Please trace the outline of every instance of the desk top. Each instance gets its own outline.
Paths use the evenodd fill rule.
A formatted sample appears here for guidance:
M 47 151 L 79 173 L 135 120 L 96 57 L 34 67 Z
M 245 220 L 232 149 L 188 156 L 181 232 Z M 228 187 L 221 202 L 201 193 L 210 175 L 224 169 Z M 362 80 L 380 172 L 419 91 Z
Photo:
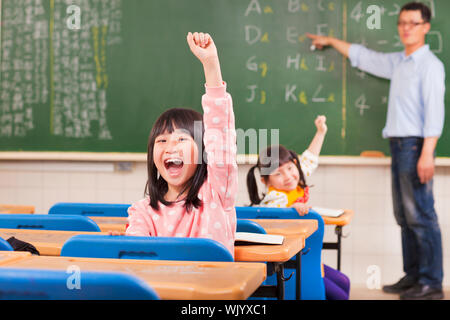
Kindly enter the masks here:
M 0 204 L 0 213 L 12 214 L 16 213 L 21 214 L 26 214 L 31 213 L 31 214 L 35 212 L 35 208 L 34 206 L 22 205 L 16 205 Z
M 241 245 L 235 246 L 235 261 L 262 262 L 285 262 L 289 260 L 301 250 L 305 247 L 305 235 L 299 234 L 293 234 L 291 235 L 286 235 L 282 245 Z
M 318 226 L 317 220 L 308 219 L 304 220 L 280 219 L 249 219 L 255 222 L 262 226 L 268 234 L 290 235 L 299 234 L 305 235 L 305 239 L 306 238 L 313 234 L 317 230 Z
M 338 217 L 332 217 L 322 216 L 323 219 L 325 224 L 328 225 L 344 226 L 349 224 L 354 214 L 353 210 L 351 210 L 345 209 L 343 214 Z
M 266 265 L 262 263 L 212 262 L 170 261 L 89 258 L 56 257 L 30 256 L 13 260 L 8 262 L 0 263 L 0 267 L 15 268 L 66 270 L 69 266 L 76 265 L 82 271 L 123 272 L 134 275 L 148 283 L 162 299 L 183 299 L 187 300 L 200 299 L 246 299 L 259 287 L 266 277 Z
M 281 245 L 249 245 L 235 246 L 235 261 L 257 262 L 261 261 L 276 262 L 282 262 L 287 261 L 297 253 L 304 247 L 305 235 L 291 235 L 285 236 L 285 242 Z M 90 232 L 68 231 L 40 230 L 18 229 L 0 229 L 0 237 L 7 239 L 13 236 L 20 240 L 30 243 L 35 246 L 42 256 L 59 256 L 64 243 L 71 237 L 78 234 L 108 234 L 104 232 Z
M 307 238 L 317 229 L 318 225 L 316 220 L 295 220 L 273 219 L 249 219 L 259 224 L 270 234 L 279 234 L 283 235 L 296 234 L 305 234 Z M 96 222 L 102 232 L 114 231 L 125 232 L 125 227 L 128 222 L 126 217 L 96 217 L 90 216 L 89 218 Z
M 0 229 L 0 236 L 5 240 L 11 237 L 14 237 L 20 240 L 30 243 L 35 246 L 41 255 L 59 256 L 62 248 L 65 242 L 70 238 L 75 235 L 82 234 L 109 234 L 105 232 L 91 232 L 69 231 L 43 230 L 21 229 Z
M 0 251 L 0 265 L 1 265 L 31 257 L 31 253 L 29 252 L 8 251 L 7 251 Z
M 293 235 L 301 235 L 300 239 L 287 239 L 284 244 L 279 246 L 269 245 L 243 245 L 235 246 L 235 261 L 261 261 L 280 262 L 288 260 L 304 247 L 304 240 L 317 230 L 318 224 L 316 220 L 295 220 L 273 219 L 250 219 L 259 224 L 265 229 L 268 234 L 278 234 L 286 236 Z M 125 224 L 120 223 L 126 223 L 127 219 L 123 217 L 91 217 L 99 226 L 102 231 L 110 230 L 125 231 Z
M 111 231 L 124 232 L 126 231 L 126 225 L 128 222 L 127 217 L 107 217 L 89 216 L 89 218 L 96 222 L 102 232 L 107 232 Z

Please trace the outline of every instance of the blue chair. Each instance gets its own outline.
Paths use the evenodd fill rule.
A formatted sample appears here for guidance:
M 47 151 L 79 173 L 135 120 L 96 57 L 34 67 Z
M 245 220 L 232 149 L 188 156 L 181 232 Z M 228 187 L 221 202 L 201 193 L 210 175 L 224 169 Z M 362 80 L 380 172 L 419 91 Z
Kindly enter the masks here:
M 52 206 L 49 210 L 48 214 L 66 214 L 73 215 L 94 216 L 117 217 L 128 217 L 128 208 L 132 205 L 128 204 L 114 204 L 92 203 L 68 203 L 60 202 Z
M 236 232 L 244 232 L 255 233 L 266 234 L 266 232 L 262 226 L 255 222 L 250 220 L 244 219 L 237 219 L 237 225 Z
M 95 222 L 87 217 L 76 215 L 68 215 L 26 214 L 0 214 L 0 228 L 19 229 L 53 230 L 74 231 L 85 231 L 100 232 L 100 229 Z
M 317 212 L 310 210 L 308 214 L 300 217 L 294 208 L 278 208 L 256 207 L 236 207 L 237 219 L 314 219 L 318 221 L 318 228 L 311 236 L 306 239 L 305 244 L 304 252 L 301 259 L 301 300 L 325 300 L 325 287 L 321 270 L 321 256 L 323 244 L 324 228 L 324 223 L 322 218 Z M 285 299 L 295 299 L 295 279 L 293 277 L 285 283 L 286 292 Z M 291 268 L 285 267 L 285 278 L 288 278 L 292 272 Z
M 214 240 L 202 238 L 157 237 L 114 236 L 106 235 L 76 235 L 67 240 L 63 246 L 61 252 L 61 256 L 103 258 L 134 259 L 165 260 L 206 261 L 233 261 L 233 257 L 226 247 L 220 243 Z
M 155 291 L 143 281 L 134 276 L 123 273 L 116 273 L 94 272 L 83 271 L 79 273 L 79 280 L 70 277 L 77 277 L 75 273 L 72 275 L 66 271 L 56 270 L 26 269 L 0 268 L 0 299 L 3 300 L 107 300 L 158 300 L 159 298 Z
M 0 237 L 0 251 L 13 251 L 13 249 L 9 243 L 7 241 Z

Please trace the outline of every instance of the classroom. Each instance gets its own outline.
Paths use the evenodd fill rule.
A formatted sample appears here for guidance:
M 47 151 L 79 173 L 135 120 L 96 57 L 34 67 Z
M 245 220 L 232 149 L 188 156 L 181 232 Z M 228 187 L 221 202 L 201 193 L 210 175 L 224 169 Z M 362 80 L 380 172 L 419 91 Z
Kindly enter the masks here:
M 147 191 L 152 192 L 147 152 L 158 150 L 150 144 L 152 128 L 162 114 L 171 108 L 188 108 L 204 115 L 205 130 L 203 159 L 214 162 L 207 153 L 218 150 L 238 165 L 223 173 L 220 163 L 213 167 L 220 173 L 208 175 L 208 184 L 223 187 L 223 206 L 213 203 L 211 212 L 234 212 L 253 203 L 248 188 L 249 171 L 257 172 L 255 182 L 260 194 L 270 190 L 255 167 L 261 163 L 261 150 L 271 145 L 282 145 L 296 153 L 297 165 L 301 165 L 308 190 L 307 208 L 341 209 L 349 218 L 343 222 L 322 216 L 323 234 L 320 262 L 346 276 L 351 281 L 347 300 L 399 300 L 400 295 L 384 292 L 383 286 L 394 284 L 405 275 L 405 231 L 399 225 L 393 202 L 394 163 L 391 149 L 402 134 L 389 134 L 390 122 L 399 124 L 403 114 L 390 112 L 401 86 L 418 85 L 420 76 L 408 74 L 406 82 L 383 74 L 385 66 L 366 61 L 380 52 L 403 54 L 411 45 L 402 32 L 418 32 L 428 25 L 420 48 L 445 74 L 450 74 L 450 53 L 444 35 L 450 24 L 445 14 L 450 10 L 450 2 L 442 0 L 418 0 L 430 10 L 430 22 L 422 21 L 424 14 L 416 9 L 401 11 L 402 7 L 413 0 L 228 0 L 224 1 L 134 0 L 0 0 L 0 215 L 47 215 L 56 203 L 112 204 L 141 205 Z M 127 260 L 127 266 L 137 278 L 144 277 L 162 300 L 256 299 L 254 292 L 269 280 L 270 261 L 252 256 L 250 245 L 235 245 L 231 260 L 215 261 L 217 270 L 210 270 L 202 261 Z M 426 180 L 417 183 L 430 194 L 433 219 L 438 222 L 441 265 L 441 299 L 450 300 L 450 253 L 450 132 L 447 128 L 449 115 L 429 111 L 437 125 L 426 123 L 431 137 L 438 136 L 431 150 L 431 173 Z M 45 264 L 59 270 L 69 264 L 61 242 L 57 248 L 37 247 L 41 255 L 0 252 L 0 275 L 3 268 L 30 268 L 45 257 Z M 321 225 L 307 218 L 281 219 L 290 223 L 288 228 L 312 228 L 302 234 L 302 247 L 290 252 L 285 262 L 303 254 L 301 283 L 291 292 L 275 293 L 293 299 L 305 293 L 308 240 Z M 426 96 L 438 108 L 450 102 L 448 76 L 440 82 L 439 73 L 435 72 L 421 84 L 420 101 Z M 33 230 L 27 231 L 3 226 L 0 220 L 0 239 L 7 235 L 33 244 L 32 234 L 55 235 L 58 231 Z M 274 222 L 252 217 L 268 233 L 283 233 L 286 246 L 299 240 Z M 221 67 L 210 72 L 202 54 L 210 54 L 211 44 L 216 48 Z M 182 274 L 190 274 L 195 281 L 208 283 L 210 290 L 189 291 Z M 107 237 L 112 230 L 101 217 L 89 216 L 100 227 L 98 237 Z M 100 271 L 119 272 L 121 263 L 108 258 L 109 264 L 97 261 Z M 314 144 L 317 164 L 310 172 L 304 158 Z M 235 282 L 218 281 L 213 286 L 206 276 L 216 277 L 220 271 L 231 279 L 236 271 Z M 226 91 L 222 99 L 217 88 L 208 86 L 218 73 Z M 217 126 L 222 116 L 229 121 L 222 140 L 210 132 L 223 130 Z M 169 281 L 175 273 L 181 284 L 168 289 L 157 281 Z M 404 68 L 424 57 L 412 54 L 414 58 L 403 57 Z M 89 236 L 89 232 L 68 231 L 65 242 L 74 235 Z M 128 221 L 124 215 L 116 232 L 125 232 Z M 173 165 L 164 164 L 169 172 L 178 172 L 177 162 L 171 158 Z M 227 223 L 225 218 L 215 223 L 212 232 Z M 406 117 L 410 128 L 414 111 L 408 109 Z M 78 264 L 84 269 L 90 265 L 79 255 Z M 265 245 L 268 257 L 276 246 Z M 346 43 L 351 44 L 344 55 L 341 50 Z M 164 124 L 169 131 L 179 124 Z M 400 14 L 405 13 L 413 14 L 403 21 Z M 224 113 L 217 111 L 221 106 L 230 107 Z M 284 265 L 274 260 L 274 270 Z M 204 202 L 206 191 L 199 185 Z M 324 114 L 326 123 L 316 120 Z M 246 283 L 238 291 L 239 280 Z M 230 233 L 224 227 L 223 238 Z M 191 140 L 203 142 L 194 135 Z M 146 203 L 146 210 L 155 209 Z

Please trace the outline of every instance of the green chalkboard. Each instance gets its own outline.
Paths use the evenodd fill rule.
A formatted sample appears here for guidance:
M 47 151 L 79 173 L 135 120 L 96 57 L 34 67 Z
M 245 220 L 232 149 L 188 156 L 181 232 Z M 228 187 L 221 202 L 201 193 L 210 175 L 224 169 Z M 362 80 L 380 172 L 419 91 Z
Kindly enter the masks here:
M 407 0 L 379 0 L 375 3 L 381 8 L 381 29 L 369 29 L 367 8 L 373 1 L 361 0 L 109 0 L 0 0 L 2 16 L 0 50 L 0 151 L 52 151 L 145 152 L 148 135 L 154 121 L 166 109 L 172 107 L 188 107 L 201 111 L 201 95 L 205 92 L 202 66 L 190 52 L 186 43 L 187 31 L 205 31 L 212 35 L 218 48 L 224 79 L 233 98 L 238 132 L 238 153 L 254 154 L 261 145 L 279 142 L 300 153 L 307 147 L 315 131 L 313 121 L 319 113 L 327 116 L 328 132 L 322 151 L 323 155 L 357 155 L 364 150 L 380 150 L 388 154 L 388 143 L 380 137 L 386 115 L 389 82 L 356 70 L 334 50 L 312 51 L 305 32 L 333 35 L 384 52 L 401 51 L 396 30 L 397 11 Z M 450 2 L 442 0 L 423 0 L 433 9 L 432 31 L 426 40 L 448 69 L 449 50 L 446 46 L 450 23 L 444 14 L 450 10 Z M 450 134 L 445 129 L 437 150 L 439 156 L 450 156 Z M 75 14 L 70 5 L 74 5 L 80 10 L 79 29 Z

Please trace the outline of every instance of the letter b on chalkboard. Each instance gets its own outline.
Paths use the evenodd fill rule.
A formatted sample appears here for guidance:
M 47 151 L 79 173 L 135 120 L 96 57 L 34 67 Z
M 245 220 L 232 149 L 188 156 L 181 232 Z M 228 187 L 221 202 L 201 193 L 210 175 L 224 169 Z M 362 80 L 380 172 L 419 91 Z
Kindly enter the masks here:
M 81 10 L 79 6 L 75 5 L 71 5 L 67 7 L 66 14 L 70 15 L 67 19 L 66 26 L 71 30 L 78 30 L 80 29 L 81 21 Z

